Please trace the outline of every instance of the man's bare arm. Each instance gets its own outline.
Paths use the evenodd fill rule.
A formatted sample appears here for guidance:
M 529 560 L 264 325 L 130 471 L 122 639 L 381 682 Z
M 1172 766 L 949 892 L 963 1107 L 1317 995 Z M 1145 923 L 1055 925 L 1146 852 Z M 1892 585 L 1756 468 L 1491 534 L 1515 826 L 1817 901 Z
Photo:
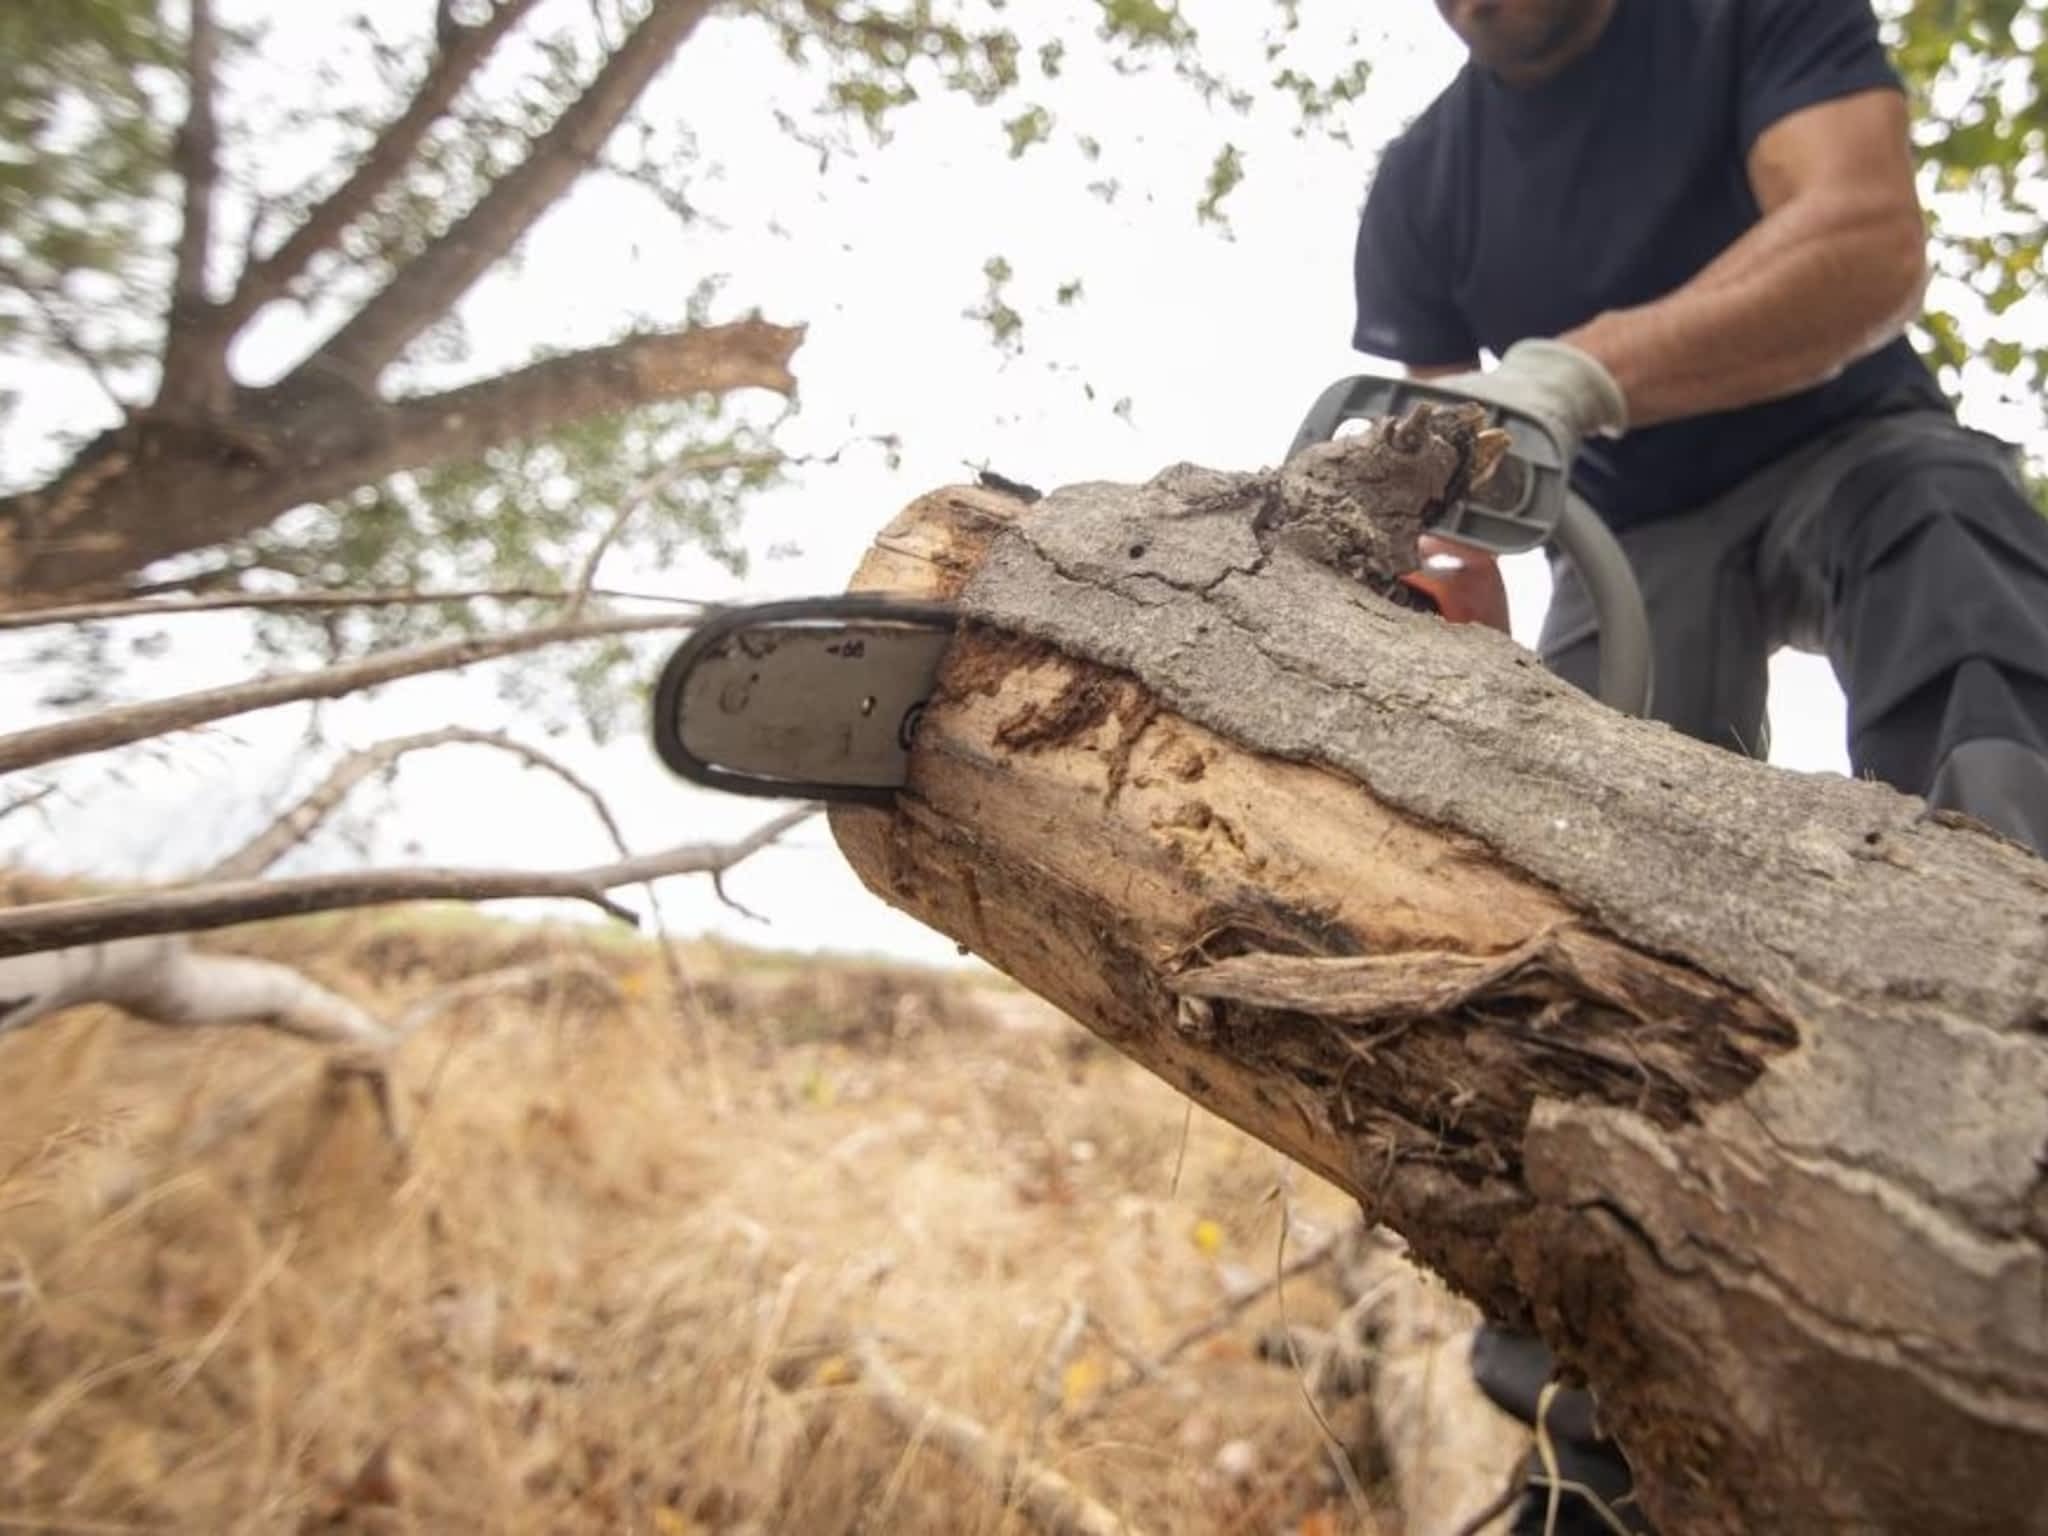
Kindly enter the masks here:
M 1765 217 L 1686 286 L 1645 306 L 1608 312 L 1560 338 L 1604 363 L 1628 398 L 1631 428 L 1760 403 L 1818 385 L 1896 336 L 1919 310 L 1927 278 L 1925 221 L 1916 196 L 1904 98 L 1892 90 L 1874 90 L 1801 110 L 1760 135 L 1749 160 L 1749 178 Z

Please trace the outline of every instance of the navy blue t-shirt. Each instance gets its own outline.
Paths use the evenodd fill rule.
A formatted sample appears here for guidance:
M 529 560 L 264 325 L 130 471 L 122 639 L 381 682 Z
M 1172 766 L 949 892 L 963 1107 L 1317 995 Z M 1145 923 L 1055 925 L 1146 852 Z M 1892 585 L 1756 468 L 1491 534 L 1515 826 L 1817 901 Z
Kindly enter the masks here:
M 1354 346 L 1417 367 L 1463 363 L 1526 338 L 1558 336 L 1609 310 L 1645 304 L 1684 285 L 1762 217 L 1746 174 L 1747 155 L 1762 132 L 1790 112 L 1873 87 L 1899 88 L 1868 0 L 1622 0 L 1597 44 L 1558 75 L 1532 88 L 1512 88 L 1473 62 L 1386 152 L 1361 219 L 1355 262 L 1357 310 Z M 1779 401 L 1647 428 L 1587 444 L 1576 473 L 1578 488 L 1612 526 L 1625 527 L 1698 506 L 1825 428 L 1885 402 L 1945 403 L 1931 375 L 1902 337 L 1817 388 Z

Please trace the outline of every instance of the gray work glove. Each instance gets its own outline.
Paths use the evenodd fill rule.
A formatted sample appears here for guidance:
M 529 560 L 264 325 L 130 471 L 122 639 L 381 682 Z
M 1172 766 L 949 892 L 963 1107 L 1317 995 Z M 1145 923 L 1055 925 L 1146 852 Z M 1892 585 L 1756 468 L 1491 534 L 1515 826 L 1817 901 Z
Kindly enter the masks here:
M 1568 465 L 1575 460 L 1586 438 L 1597 435 L 1620 437 L 1628 427 L 1627 397 L 1606 367 L 1584 351 L 1558 340 L 1530 339 L 1511 345 L 1493 371 L 1478 371 L 1431 380 L 1434 386 L 1459 392 L 1483 402 L 1523 412 L 1545 424 L 1553 433 Z

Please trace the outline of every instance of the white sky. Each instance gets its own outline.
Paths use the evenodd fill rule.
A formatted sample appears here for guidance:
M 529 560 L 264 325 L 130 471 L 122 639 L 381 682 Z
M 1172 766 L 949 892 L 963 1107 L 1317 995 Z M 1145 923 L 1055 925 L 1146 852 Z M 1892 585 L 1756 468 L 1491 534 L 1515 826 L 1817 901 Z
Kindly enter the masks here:
M 686 122 L 726 174 L 697 193 L 727 231 L 680 230 L 637 191 L 590 182 L 552 211 L 527 243 L 519 271 L 487 279 L 464 308 L 479 370 L 519 361 L 533 350 L 608 340 L 628 311 L 674 316 L 700 277 L 731 272 L 725 303 L 811 326 L 797 361 L 805 409 L 786 439 L 796 450 L 827 451 L 855 432 L 898 432 L 905 444 L 898 470 L 856 453 L 756 502 L 747 537 L 756 552 L 797 545 L 736 584 L 699 559 L 662 574 L 606 564 L 604 581 L 718 598 L 838 591 L 876 529 L 914 496 L 987 464 L 1044 487 L 1086 478 L 1139 479 L 1178 459 L 1249 469 L 1276 459 L 1308 402 L 1330 379 L 1372 366 L 1348 350 L 1350 244 L 1374 149 L 1450 78 L 1460 54 L 1427 0 L 1303 8 L 1310 41 L 1328 59 L 1359 29 L 1378 67 L 1350 121 L 1355 147 L 1291 136 L 1289 112 L 1268 109 L 1250 123 L 1164 87 L 1092 67 L 1090 34 L 1068 31 L 1070 75 L 1046 101 L 1061 121 L 1055 143 L 1010 161 L 999 125 L 1034 96 L 992 112 L 953 98 L 918 105 L 895 122 L 895 142 L 819 173 L 812 152 L 780 137 L 768 106 L 803 107 L 814 94 L 757 27 L 714 22 L 687 45 L 645 106 L 655 122 Z M 247 717 L 163 751 L 97 757 L 70 768 L 47 821 L 21 814 L 0 825 L 0 853 L 46 868 L 164 879 L 195 868 L 264 822 L 343 748 L 450 722 L 520 731 L 480 673 L 403 685 L 325 711 L 322 748 L 303 745 L 304 711 Z M 609 849 L 586 809 L 567 791 L 471 748 L 411 758 L 388 794 L 364 799 L 360 848 L 330 833 L 290 866 L 305 869 L 399 860 L 550 867 L 603 861 Z M 952 960 L 951 943 L 866 895 L 816 823 L 734 875 L 729 888 L 770 924 L 742 922 L 695 880 L 670 881 L 662 899 L 676 932 L 719 931 L 757 943 Z M 777 807 L 705 794 L 670 778 L 634 734 L 601 751 L 570 741 L 543 742 L 603 786 L 637 846 L 733 836 Z M 1800 769 L 1844 770 L 1842 700 L 1822 659 L 1783 655 L 1774 666 L 1774 760 Z M 81 378 L 0 363 L 0 385 L 28 395 L 1 451 L 14 484 L 55 460 L 54 432 L 95 422 L 103 408 Z M 240 623 L 193 619 L 167 659 L 134 659 L 131 694 L 233 681 L 255 665 Z M 276 22 L 263 62 L 284 91 L 346 48 L 329 9 L 285 0 L 238 0 L 233 13 Z M 983 261 L 1001 252 L 1016 270 L 1009 299 L 1026 317 L 1024 356 L 1004 359 L 965 312 L 981 300 Z M 1258 78 L 1261 6 L 1216 0 L 1187 7 L 1236 73 Z M 1244 148 L 1248 180 L 1228 202 L 1233 237 L 1198 225 L 1193 211 L 1210 158 L 1227 138 Z M 1507 563 L 1517 635 L 1532 641 L 1549 591 L 1540 556 Z M 238 359 L 250 374 L 269 374 L 309 338 L 281 311 Z M 21 642 L 0 649 L 0 718 L 21 722 L 37 714 Z M 403 27 L 431 10 L 426 0 L 372 0 L 365 10 Z M 1978 424 L 2011 430 L 2015 417 L 1981 389 L 1971 396 Z M 1088 167 L 1072 144 L 1078 130 L 1113 145 L 1104 167 Z M 1113 206 L 1081 190 L 1103 173 L 1124 182 Z M 1052 291 L 1074 277 L 1086 284 L 1082 304 L 1058 309 Z

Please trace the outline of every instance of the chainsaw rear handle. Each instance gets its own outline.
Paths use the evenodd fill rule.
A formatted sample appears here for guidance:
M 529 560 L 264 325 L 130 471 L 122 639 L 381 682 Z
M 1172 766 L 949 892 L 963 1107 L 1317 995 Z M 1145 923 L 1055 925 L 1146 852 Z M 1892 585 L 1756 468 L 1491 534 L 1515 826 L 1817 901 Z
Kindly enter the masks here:
M 1648 714 L 1653 688 L 1652 645 L 1646 608 L 1627 556 L 1603 521 L 1569 486 L 1569 466 L 1551 432 L 1536 418 L 1421 380 L 1362 375 L 1337 380 L 1316 399 L 1296 433 L 1287 455 L 1290 460 L 1311 444 L 1333 440 L 1347 422 L 1395 417 L 1417 402 L 1477 406 L 1510 437 L 1509 462 L 1520 473 L 1498 470 L 1486 491 L 1442 510 L 1429 531 L 1499 556 L 1554 545 L 1577 570 L 1594 605 L 1599 631 L 1599 698 L 1615 710 L 1639 716 Z
M 1578 494 L 1568 493 L 1552 542 L 1577 571 L 1590 596 L 1596 613 L 1599 657 L 1598 697 L 1607 705 L 1627 715 L 1648 716 L 1653 697 L 1653 646 L 1645 602 L 1625 552 L 1600 516 Z

